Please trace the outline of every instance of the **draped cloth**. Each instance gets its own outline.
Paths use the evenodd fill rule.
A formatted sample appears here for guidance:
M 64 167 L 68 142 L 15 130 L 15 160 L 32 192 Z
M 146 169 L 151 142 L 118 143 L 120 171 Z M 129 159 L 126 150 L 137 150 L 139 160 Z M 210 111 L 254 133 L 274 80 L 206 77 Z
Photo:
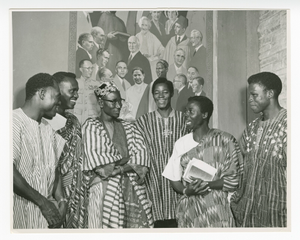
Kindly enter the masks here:
M 151 204 L 147 197 L 144 184 L 138 185 L 135 178 L 144 178 L 150 166 L 150 162 L 143 138 L 140 133 L 133 124 L 121 120 L 114 122 L 114 128 L 113 137 L 111 138 L 104 124 L 97 118 L 93 119 L 88 119 L 83 126 L 82 130 L 83 134 L 85 158 L 84 163 L 84 170 L 89 171 L 93 179 L 91 182 L 91 192 L 89 208 L 89 227 L 94 228 L 143 228 L 152 227 L 153 223 L 151 209 Z M 129 156 L 128 166 L 129 164 L 134 171 L 107 178 L 121 159 Z M 96 170 L 99 174 L 94 174 Z
M 45 119 L 41 119 L 40 123 L 28 117 L 21 108 L 19 108 L 13 111 L 13 164 L 30 186 L 42 195 L 50 200 L 52 198 L 55 176 L 55 171 L 65 143 L 65 140 L 55 132 Z M 13 229 L 39 229 L 48 227 L 47 221 L 42 214 L 38 206 L 22 197 L 16 194 L 13 194 Z
M 187 197 L 183 195 L 179 200 L 176 209 L 176 217 L 178 221 L 178 226 L 183 228 L 194 227 L 234 227 L 234 220 L 230 208 L 228 197 L 228 192 L 234 192 L 240 183 L 243 169 L 243 159 L 237 142 L 233 136 L 225 132 L 215 129 L 211 129 L 201 141 L 200 143 L 183 154 L 177 154 L 175 152 L 182 153 L 182 145 L 188 149 L 190 145 L 195 145 L 195 143 L 189 135 L 184 136 L 186 142 L 176 142 L 172 157 L 171 157 L 163 175 L 167 178 L 173 181 L 182 181 L 186 187 L 187 184 L 182 177 L 189 162 L 194 158 L 199 159 L 203 161 L 217 169 L 216 175 L 213 180 L 223 178 L 224 183 L 222 190 L 213 190 L 205 196 L 197 195 Z
M 64 224 L 64 228 L 87 228 L 88 215 L 87 217 L 88 196 L 89 178 L 82 173 L 83 153 L 82 138 L 81 129 L 81 125 L 76 116 L 75 117 L 72 113 L 66 112 L 65 116 L 67 120 L 65 126 L 57 131 L 66 141 L 63 153 L 60 159 L 59 164 L 60 173 L 62 174 L 63 187 L 68 201 L 68 208 L 66 217 L 66 221 Z
M 281 109 L 279 113 L 273 120 L 262 121 L 262 116 L 251 122 L 245 130 L 240 141 L 241 150 L 244 156 L 245 166 L 244 180 L 241 188 L 232 196 L 231 203 L 231 207 L 238 227 L 287 227 L 287 181 L 286 177 L 287 159 L 287 113 L 286 109 Z

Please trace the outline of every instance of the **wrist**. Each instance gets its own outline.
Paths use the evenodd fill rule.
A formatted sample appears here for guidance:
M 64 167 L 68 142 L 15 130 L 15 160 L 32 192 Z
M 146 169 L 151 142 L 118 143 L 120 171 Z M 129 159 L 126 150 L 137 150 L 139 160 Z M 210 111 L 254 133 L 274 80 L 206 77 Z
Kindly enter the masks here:
M 62 198 L 57 201 L 57 202 L 60 207 L 60 204 L 64 203 L 67 204 L 68 202 L 69 201 L 65 198 Z
M 183 195 L 187 197 L 189 196 L 186 194 L 187 188 L 184 188 L 183 191 Z

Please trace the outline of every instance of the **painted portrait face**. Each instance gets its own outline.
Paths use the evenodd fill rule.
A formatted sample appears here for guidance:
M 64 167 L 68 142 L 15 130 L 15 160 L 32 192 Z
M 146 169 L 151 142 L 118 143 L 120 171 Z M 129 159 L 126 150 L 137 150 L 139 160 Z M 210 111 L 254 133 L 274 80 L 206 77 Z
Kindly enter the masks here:
M 198 76 L 198 73 L 195 68 L 191 67 L 189 69 L 188 67 L 187 76 L 188 82 L 191 83 L 194 78 Z
M 80 68 L 81 74 L 82 72 L 82 77 L 86 78 L 87 79 L 91 77 L 93 71 L 93 67 L 91 62 L 89 61 L 84 61 L 81 67 Z
M 152 18 L 154 21 L 158 21 L 159 20 L 161 15 L 161 11 L 152 11 L 151 14 Z
M 190 37 L 190 41 L 193 47 L 196 47 L 200 45 L 201 43 L 200 35 L 194 32 L 192 32 Z
M 97 65 L 101 68 L 106 66 L 109 60 L 110 56 L 110 54 L 106 51 L 103 52 L 103 53 L 99 55 L 97 61 Z
M 175 23 L 175 27 L 174 28 L 175 34 L 180 36 L 184 34 L 185 30 L 186 29 L 182 27 L 179 23 Z
M 145 33 L 149 31 L 150 27 L 149 21 L 145 19 L 143 21 L 142 19 L 141 26 L 141 31 Z
M 124 78 L 128 71 L 126 63 L 122 62 L 119 62 L 116 67 L 116 71 L 117 75 L 121 78 Z
M 139 49 L 139 44 L 138 44 L 135 36 L 131 36 L 128 40 L 128 47 L 129 51 L 133 53 L 138 51 Z
M 139 70 L 135 70 L 133 73 L 133 79 L 136 85 L 137 83 L 138 85 L 143 83 L 144 81 L 144 79 L 145 75 Z
M 165 67 L 162 63 L 158 62 L 156 65 L 156 72 L 158 77 L 166 77 L 168 69 L 166 68 Z
M 82 46 L 85 50 L 90 51 L 91 51 L 94 45 L 93 37 L 91 36 L 88 37 L 88 38 L 82 41 Z
M 185 53 L 181 50 L 177 50 L 174 54 L 174 60 L 177 66 L 181 66 L 185 60 Z

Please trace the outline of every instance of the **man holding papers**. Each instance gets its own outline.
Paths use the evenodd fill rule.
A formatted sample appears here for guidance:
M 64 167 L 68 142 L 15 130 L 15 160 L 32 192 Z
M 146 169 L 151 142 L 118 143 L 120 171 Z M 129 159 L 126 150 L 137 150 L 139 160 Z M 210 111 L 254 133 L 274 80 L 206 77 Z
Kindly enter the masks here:
M 230 208 L 228 198 L 228 192 L 234 192 L 239 185 L 243 166 L 241 153 L 236 139 L 231 135 L 217 129 L 209 129 L 208 124 L 213 111 L 213 103 L 207 97 L 199 96 L 189 97 L 185 112 L 186 120 L 186 126 L 191 129 L 191 133 L 187 134 L 176 141 L 172 155 L 162 175 L 170 180 L 172 186 L 176 192 L 183 195 L 179 200 L 176 209 L 176 218 L 178 222 L 178 227 L 184 228 L 193 227 L 234 227 L 234 220 Z M 210 169 L 206 166 L 207 164 L 216 170 L 214 175 L 210 181 L 202 177 L 205 175 L 211 175 Z M 191 175 L 195 177 L 190 177 L 192 181 L 185 177 Z M 200 163 L 193 163 L 196 159 Z M 192 166 L 188 164 L 193 161 Z

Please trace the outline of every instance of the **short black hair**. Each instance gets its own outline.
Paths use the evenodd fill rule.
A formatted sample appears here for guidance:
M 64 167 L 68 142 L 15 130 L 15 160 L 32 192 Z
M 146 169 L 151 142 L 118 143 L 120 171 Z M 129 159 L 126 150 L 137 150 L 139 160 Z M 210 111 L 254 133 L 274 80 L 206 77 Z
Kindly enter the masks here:
M 161 84 L 166 84 L 166 85 L 169 90 L 171 94 L 172 97 L 174 94 L 174 88 L 173 83 L 165 78 L 161 77 L 157 79 L 156 79 L 153 84 L 152 89 L 152 94 L 154 94 L 154 92 L 156 85 Z
M 123 60 L 119 60 L 119 62 L 118 60 L 115 66 L 117 67 L 118 64 L 122 62 L 126 64 L 127 67 L 127 63 Z
M 64 78 L 67 77 L 71 78 L 76 79 L 76 75 L 75 74 L 70 72 L 66 72 L 60 71 L 61 72 L 57 72 L 53 74 L 54 80 L 59 84 L 64 81 Z
M 193 66 L 190 66 L 186 69 L 188 70 L 190 68 L 194 68 L 195 69 L 197 73 L 199 73 L 199 69 L 198 71 L 197 67 Z
M 213 102 L 208 98 L 204 96 L 193 96 L 189 98 L 188 97 L 188 102 L 195 102 L 200 107 L 201 111 L 201 113 L 208 113 L 207 119 L 207 123 L 209 123 L 210 118 L 213 112 Z
M 259 84 L 263 86 L 268 90 L 273 90 L 274 92 L 274 97 L 277 99 L 282 90 L 282 82 L 280 78 L 275 74 L 270 72 L 262 72 L 253 75 L 248 78 L 248 84 Z
M 39 73 L 29 78 L 29 79 L 26 84 L 25 88 L 26 96 L 26 100 L 30 100 L 35 94 L 36 92 L 42 88 L 53 87 L 54 87 L 55 83 L 55 80 L 53 76 L 47 73 Z

